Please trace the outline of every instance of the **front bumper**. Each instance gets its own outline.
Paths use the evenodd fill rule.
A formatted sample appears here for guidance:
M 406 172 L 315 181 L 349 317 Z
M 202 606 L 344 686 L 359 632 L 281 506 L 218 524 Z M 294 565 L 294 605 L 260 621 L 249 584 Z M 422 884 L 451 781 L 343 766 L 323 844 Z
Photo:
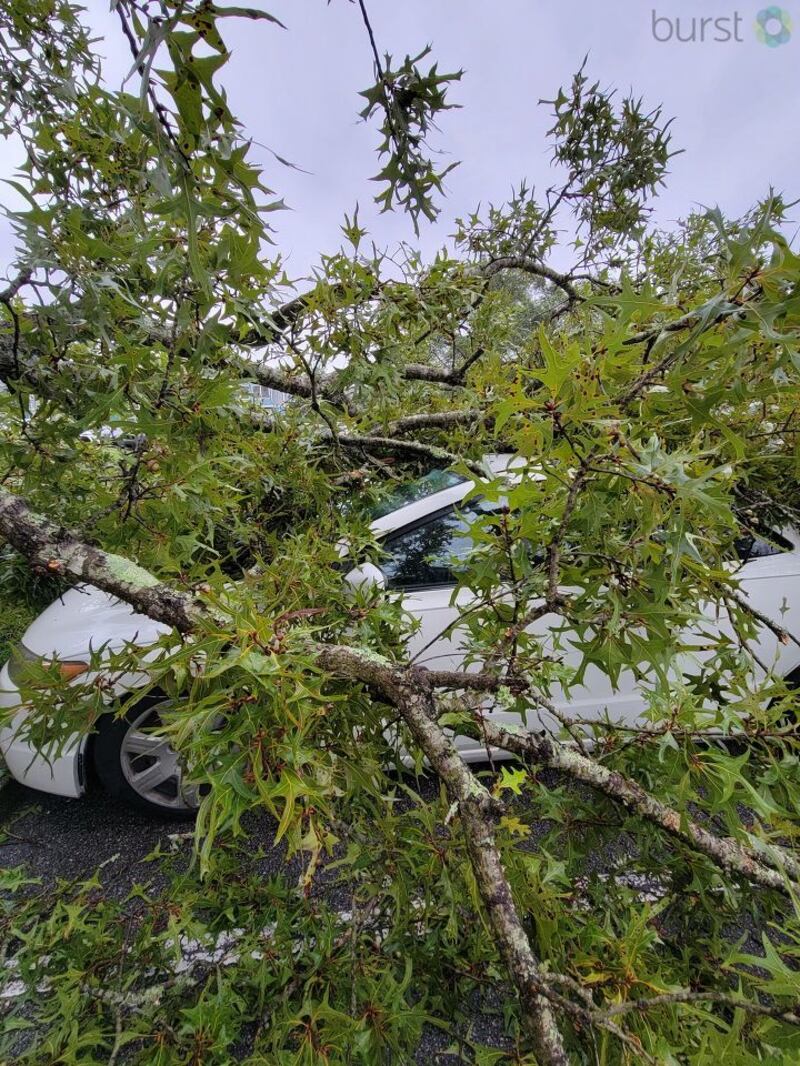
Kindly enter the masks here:
M 19 691 L 9 677 L 7 663 L 0 672 L 0 710 L 12 710 L 17 709 L 17 713 L 0 730 L 0 749 L 10 774 L 19 782 L 33 789 L 57 795 L 75 798 L 80 797 L 85 791 L 84 759 L 88 737 L 77 736 L 65 745 L 58 757 L 47 758 L 17 735 L 21 725 L 28 712 L 21 700 Z

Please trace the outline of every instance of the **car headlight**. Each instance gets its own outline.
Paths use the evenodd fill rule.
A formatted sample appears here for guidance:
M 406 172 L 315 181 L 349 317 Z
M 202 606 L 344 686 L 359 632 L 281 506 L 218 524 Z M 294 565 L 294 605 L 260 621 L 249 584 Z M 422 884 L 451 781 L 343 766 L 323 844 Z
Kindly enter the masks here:
M 68 682 L 86 671 L 90 668 L 88 662 L 77 660 L 64 660 L 48 659 L 30 650 L 24 644 L 20 643 L 13 648 L 8 664 L 8 671 L 9 679 L 17 686 L 31 680 L 30 665 L 35 664 L 46 669 L 56 664 L 61 678 Z

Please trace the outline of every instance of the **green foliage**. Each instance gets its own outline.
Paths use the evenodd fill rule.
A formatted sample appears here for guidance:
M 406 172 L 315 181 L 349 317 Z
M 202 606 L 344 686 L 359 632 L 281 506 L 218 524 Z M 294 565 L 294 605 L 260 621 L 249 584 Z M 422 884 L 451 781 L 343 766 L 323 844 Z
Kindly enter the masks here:
M 0 611 L 2 611 L 2 621 L 0 625 L 0 655 L 4 662 L 10 658 L 12 649 L 37 613 L 27 606 L 19 603 L 17 599 L 13 598 L 9 601 L 2 597 L 0 601 Z
M 566 170 L 565 189 L 579 204 L 575 213 L 588 256 L 595 258 L 614 249 L 620 241 L 639 235 L 646 216 L 645 202 L 662 184 L 669 160 L 675 153 L 670 151 L 669 123 L 665 123 L 660 108 L 646 113 L 641 99 L 626 97 L 615 110 L 614 93 L 602 90 L 598 83 L 590 84 L 584 72 L 585 64 L 574 78 L 568 94 L 561 90 L 552 104 L 555 122 L 549 134 L 556 139 L 552 159 Z
M 373 180 L 384 183 L 387 187 L 374 198 L 385 210 L 391 210 L 395 203 L 409 212 L 417 231 L 419 215 L 431 220 L 439 213 L 433 202 L 433 193 L 441 193 L 443 179 L 458 164 L 452 163 L 441 169 L 436 168 L 432 160 L 424 155 L 423 150 L 437 114 L 454 106 L 445 102 L 447 83 L 459 80 L 462 73 L 439 74 L 435 63 L 426 74 L 416 65 L 430 54 L 428 47 L 413 59 L 408 55 L 397 69 L 393 69 L 391 56 L 386 55 L 382 64 L 377 56 L 375 60 L 378 76 L 376 85 L 362 92 L 368 104 L 360 114 L 365 121 L 380 109 L 383 116 L 379 154 L 389 158 Z
M 211 785 L 198 816 L 193 865 L 177 864 L 166 887 L 141 886 L 121 904 L 95 882 L 43 888 L 10 871 L 2 940 L 25 992 L 9 1002 L 4 1054 L 17 1062 L 408 1063 L 425 1021 L 445 1029 L 475 1062 L 532 1062 L 523 1011 L 509 986 L 465 845 L 462 818 L 443 789 L 399 773 L 403 756 L 421 770 L 422 756 L 408 729 L 362 686 L 322 670 L 312 643 L 349 644 L 377 662 L 403 662 L 411 625 L 396 596 L 342 594 L 339 543 L 378 556 L 366 516 L 370 504 L 447 454 L 466 477 L 486 451 L 512 450 L 528 461 L 512 484 L 479 477 L 471 494 L 497 506 L 475 520 L 458 584 L 473 596 L 462 620 L 468 658 L 502 681 L 492 709 L 583 744 L 588 736 L 600 763 L 737 841 L 797 845 L 797 708 L 779 659 L 758 665 L 746 648 L 759 624 L 740 602 L 734 543 L 742 527 L 797 523 L 800 260 L 782 232 L 788 206 L 773 193 L 740 220 L 703 211 L 666 234 L 648 227 L 649 206 L 672 156 L 667 123 L 632 97 L 620 102 L 580 74 L 555 100 L 551 145 L 562 183 L 542 194 L 522 183 L 509 201 L 461 220 L 454 257 L 368 252 L 357 216 L 344 222 L 344 249 L 323 259 L 301 297 L 289 286 L 266 219 L 280 205 L 257 172 L 223 90 L 225 17 L 253 18 L 267 37 L 278 31 L 269 15 L 202 3 L 116 4 L 139 89 L 110 90 L 73 4 L 12 0 L 0 14 L 0 70 L 6 126 L 26 147 L 18 185 L 26 206 L 12 216 L 19 243 L 20 287 L 2 299 L 0 426 L 3 483 L 42 512 L 218 609 L 189 639 L 166 636 L 155 651 L 146 686 L 176 698 L 162 725 L 197 785 Z M 776 1011 L 796 1008 L 797 902 L 743 881 L 600 792 L 534 772 L 506 768 L 490 782 L 500 811 L 495 827 L 512 894 L 535 949 L 578 1006 L 604 1012 L 677 988 L 748 998 Z M 647 1005 L 613 1016 L 627 1035 L 561 1018 L 574 1062 L 793 1062 L 800 1053 L 798 1029 L 783 1019 L 707 1001 Z M 427 51 L 397 66 L 379 61 L 363 117 L 381 116 L 382 204 L 432 218 L 442 179 L 425 143 L 454 76 L 419 69 Z M 31 667 L 27 735 L 51 752 L 106 713 L 128 710 L 105 683 L 57 684 L 57 666 Z M 548 719 L 541 707 L 593 676 L 615 686 L 625 670 L 637 675 L 649 706 L 640 724 Z M 3 561 L 8 621 L 61 589 L 11 556 Z M 251 848 L 253 819 L 268 817 L 287 864 L 283 876 L 265 878 Z M 482 1047 L 467 1022 L 477 1000 L 502 1005 L 504 1048 Z M 478 728 L 486 695 L 442 699 L 440 724 L 462 734 Z M 292 393 L 283 410 L 266 413 L 245 402 L 242 381 L 267 377 Z M 139 648 L 94 653 L 108 678 L 142 667 Z M 577 234 L 574 261 L 562 275 L 544 262 L 566 228 Z M 204 943 L 212 959 L 175 969 L 187 940 Z M 724 631 L 706 632 L 709 603 L 731 620 Z M 411 416 L 467 416 L 409 424 Z M 33 277 L 44 299 L 28 298 Z

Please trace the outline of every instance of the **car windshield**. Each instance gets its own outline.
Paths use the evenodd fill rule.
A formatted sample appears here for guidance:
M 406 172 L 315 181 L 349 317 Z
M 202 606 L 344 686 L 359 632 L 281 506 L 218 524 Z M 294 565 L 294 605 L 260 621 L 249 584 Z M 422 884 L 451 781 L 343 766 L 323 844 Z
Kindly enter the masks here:
M 449 470 L 441 469 L 434 469 L 422 477 L 400 485 L 370 508 L 369 515 L 371 519 L 375 520 L 408 505 L 429 497 L 439 492 L 465 482 L 466 478 Z

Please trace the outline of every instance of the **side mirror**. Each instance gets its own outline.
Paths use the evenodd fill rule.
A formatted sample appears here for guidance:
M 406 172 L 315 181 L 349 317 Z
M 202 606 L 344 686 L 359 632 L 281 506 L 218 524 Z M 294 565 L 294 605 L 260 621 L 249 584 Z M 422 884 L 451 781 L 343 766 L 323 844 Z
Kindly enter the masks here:
M 366 562 L 349 570 L 344 579 L 347 585 L 354 589 L 360 589 L 367 592 L 371 586 L 380 589 L 386 588 L 387 583 L 386 576 L 380 568 L 371 562 Z

